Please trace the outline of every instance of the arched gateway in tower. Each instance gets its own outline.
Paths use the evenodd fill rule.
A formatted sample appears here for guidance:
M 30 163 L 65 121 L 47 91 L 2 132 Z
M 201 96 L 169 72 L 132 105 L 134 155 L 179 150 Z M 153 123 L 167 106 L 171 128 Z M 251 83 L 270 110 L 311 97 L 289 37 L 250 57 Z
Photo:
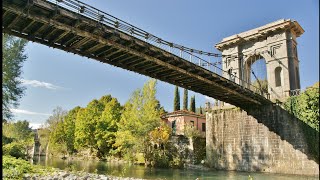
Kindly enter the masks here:
M 287 98 L 292 90 L 300 89 L 299 64 L 297 49 L 297 42 L 296 38 L 303 34 L 304 30 L 296 21 L 282 19 L 263 26 L 225 38 L 214 47 L 221 51 L 223 56 L 222 61 L 223 61 L 222 66 L 224 72 L 223 76 L 232 80 L 241 85 L 248 87 L 248 82 L 253 82 L 252 80 L 256 78 L 255 74 L 259 72 L 252 72 L 252 65 L 258 60 L 264 60 L 265 66 L 266 78 L 265 82 L 261 82 L 261 78 L 255 85 L 261 91 L 260 87 L 265 86 L 264 94 L 270 97 L 271 101 L 277 99 L 282 101 Z M 234 75 L 240 78 L 233 78 Z

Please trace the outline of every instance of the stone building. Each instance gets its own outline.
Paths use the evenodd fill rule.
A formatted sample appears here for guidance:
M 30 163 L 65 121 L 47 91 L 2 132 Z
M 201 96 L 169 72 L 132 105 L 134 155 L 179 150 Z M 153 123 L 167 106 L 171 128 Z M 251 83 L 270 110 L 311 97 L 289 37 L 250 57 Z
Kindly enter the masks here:
M 299 60 L 297 50 L 297 38 L 302 35 L 304 31 L 297 21 L 286 19 L 281 19 L 279 20 L 257 28 L 224 38 L 221 42 L 217 43 L 215 47 L 222 52 L 223 57 L 222 60 L 223 63 L 222 68 L 224 71 L 223 76 L 235 82 L 256 92 L 260 88 L 256 89 L 249 84 L 255 78 L 251 76 L 253 74 L 252 69 L 252 65 L 258 60 L 262 59 L 265 63 L 267 75 L 267 84 L 268 92 L 263 94 L 272 100 L 277 99 L 283 102 L 290 94 L 290 92 L 295 90 L 300 89 Z

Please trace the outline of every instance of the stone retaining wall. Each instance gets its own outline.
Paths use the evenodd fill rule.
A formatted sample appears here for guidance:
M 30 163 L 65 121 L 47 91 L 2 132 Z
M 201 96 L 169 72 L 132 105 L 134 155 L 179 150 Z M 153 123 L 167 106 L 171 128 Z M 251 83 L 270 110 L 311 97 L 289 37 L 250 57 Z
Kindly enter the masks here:
M 270 106 L 269 107 L 247 110 L 252 113 L 250 115 L 245 111 L 236 108 L 227 110 L 218 110 L 206 113 L 207 126 L 206 137 L 206 152 L 208 165 L 217 169 L 227 170 L 250 171 L 256 171 L 276 173 L 296 174 L 307 175 L 319 175 L 319 133 L 311 128 L 301 121 L 292 116 L 278 106 Z

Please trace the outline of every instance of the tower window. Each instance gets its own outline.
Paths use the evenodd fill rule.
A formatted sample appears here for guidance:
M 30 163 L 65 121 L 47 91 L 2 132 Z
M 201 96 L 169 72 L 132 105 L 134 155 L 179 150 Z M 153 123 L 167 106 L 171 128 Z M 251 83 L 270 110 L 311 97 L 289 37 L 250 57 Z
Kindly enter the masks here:
M 282 68 L 281 67 L 277 67 L 276 69 L 275 67 L 275 85 L 276 87 L 280 87 L 282 83 L 281 82 L 281 74 Z

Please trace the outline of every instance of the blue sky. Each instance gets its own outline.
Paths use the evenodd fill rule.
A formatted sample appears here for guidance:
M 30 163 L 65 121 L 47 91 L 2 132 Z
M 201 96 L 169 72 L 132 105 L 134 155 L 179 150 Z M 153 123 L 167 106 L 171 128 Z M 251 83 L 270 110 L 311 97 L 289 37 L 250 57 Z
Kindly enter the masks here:
M 298 21 L 306 32 L 298 39 L 298 54 L 300 62 L 300 75 L 302 90 L 318 81 L 319 81 L 319 0 L 300 1 L 296 0 L 270 0 L 266 1 L 252 0 L 241 1 L 237 0 L 221 1 L 204 0 L 200 1 L 166 0 L 159 1 L 141 0 L 137 1 L 125 0 L 110 0 L 106 1 L 83 1 L 88 4 L 134 25 L 168 41 L 201 50 L 219 53 L 213 46 L 225 37 L 255 28 L 280 19 L 293 19 Z M 149 78 L 144 76 L 79 56 L 38 44 L 29 42 L 26 48 L 28 59 L 24 64 L 22 77 L 27 88 L 20 102 L 20 106 L 13 110 L 16 120 L 28 120 L 34 126 L 44 123 L 55 107 L 60 106 L 64 109 L 69 110 L 76 106 L 85 107 L 93 98 L 99 98 L 104 95 L 110 94 L 124 104 L 135 89 L 140 88 Z M 173 110 L 173 102 L 174 86 L 164 82 L 158 81 L 157 88 L 157 97 L 168 112 Z M 205 103 L 206 97 L 200 94 L 189 91 L 189 98 L 195 93 L 197 107 Z M 183 89 L 180 89 L 181 99 L 183 95 Z M 220 60 L 216 58 L 212 60 Z

